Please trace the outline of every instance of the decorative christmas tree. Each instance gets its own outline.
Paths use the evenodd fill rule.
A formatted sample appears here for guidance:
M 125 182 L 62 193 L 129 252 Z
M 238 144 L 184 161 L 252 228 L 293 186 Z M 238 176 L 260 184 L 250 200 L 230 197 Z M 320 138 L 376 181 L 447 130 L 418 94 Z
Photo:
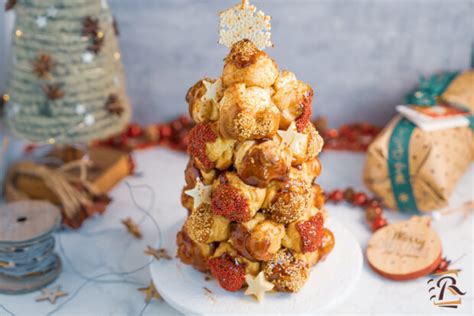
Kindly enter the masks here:
M 109 136 L 120 132 L 129 120 L 131 113 L 126 93 L 122 66 L 116 37 L 117 30 L 106 0 L 15 0 L 6 3 L 6 10 L 14 9 L 16 14 L 15 30 L 13 38 L 8 83 L 5 97 L 8 101 L 6 108 L 6 123 L 13 133 L 34 142 L 57 143 L 65 144 L 84 143 Z
M 309 85 L 298 80 L 293 73 L 279 70 L 277 64 L 262 49 L 272 46 L 270 38 L 270 18 L 244 0 L 242 4 L 221 13 L 220 43 L 232 48 L 226 58 L 222 76 L 217 79 L 206 78 L 199 81 L 188 91 L 186 98 L 191 116 L 198 123 L 190 133 L 188 152 L 190 160 L 185 172 L 186 185 L 182 195 L 182 203 L 190 213 L 177 238 L 179 259 L 203 272 L 210 272 L 224 289 L 235 292 L 248 285 L 247 294 L 262 298 L 265 291 L 298 292 L 307 280 L 310 268 L 331 251 L 334 245 L 334 236 L 325 226 L 324 196 L 321 189 L 314 181 L 322 169 L 318 157 L 324 142 L 310 121 L 313 91 Z

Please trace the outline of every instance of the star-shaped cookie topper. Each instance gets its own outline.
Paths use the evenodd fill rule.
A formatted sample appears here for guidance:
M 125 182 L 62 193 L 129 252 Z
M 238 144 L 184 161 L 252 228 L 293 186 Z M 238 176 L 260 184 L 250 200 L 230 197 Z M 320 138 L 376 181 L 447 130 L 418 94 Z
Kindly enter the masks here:
M 122 220 L 123 225 L 126 227 L 127 231 L 137 239 L 141 239 L 142 238 L 142 234 L 138 225 L 129 217 L 124 220 Z
M 222 81 L 220 78 L 213 82 L 209 81 L 205 79 L 203 81 L 203 85 L 205 86 L 206 90 L 205 94 L 203 95 L 201 100 L 204 101 L 209 101 L 213 100 L 213 101 L 217 102 L 217 95 L 222 89 Z
M 35 299 L 37 303 L 38 302 L 48 300 L 51 304 L 55 304 L 58 298 L 63 297 L 68 295 L 68 293 L 66 292 L 61 291 L 61 287 L 59 285 L 55 288 L 57 289 L 53 291 L 51 289 L 45 288 L 41 290 L 42 294 L 41 296 Z
M 158 261 L 161 259 L 171 260 L 172 259 L 167 252 L 166 249 L 158 249 L 148 246 L 147 245 L 147 249 L 143 252 L 146 254 L 152 256 Z
M 266 280 L 263 270 L 256 277 L 252 276 L 253 275 L 248 274 L 244 277 L 248 285 L 248 287 L 245 292 L 245 295 L 252 295 L 256 298 L 258 302 L 261 302 L 264 298 L 266 292 L 270 291 L 274 288 L 274 284 Z
M 194 208 L 197 209 L 200 205 L 204 203 L 209 204 L 211 203 L 211 197 L 212 187 L 209 185 L 204 185 L 198 177 L 195 187 L 193 189 L 185 191 L 185 194 L 193 198 Z
M 250 5 L 248 0 L 242 0 L 242 4 L 236 5 L 220 13 L 220 20 L 219 43 L 229 48 L 233 46 L 233 44 L 241 40 L 246 39 L 250 40 L 261 50 L 273 46 L 271 39 L 271 16 L 267 16 L 263 11 L 258 11 L 254 5 Z
M 284 146 L 288 146 L 294 153 L 300 153 L 304 150 L 307 143 L 307 135 L 305 134 L 299 133 L 297 130 L 296 125 L 293 121 L 288 129 L 284 131 L 279 130 L 277 133 L 282 139 L 282 143 Z
M 148 287 L 140 288 L 138 290 L 146 295 L 145 300 L 145 301 L 148 305 L 152 299 L 161 299 L 161 296 L 158 292 L 153 282 L 151 280 Z

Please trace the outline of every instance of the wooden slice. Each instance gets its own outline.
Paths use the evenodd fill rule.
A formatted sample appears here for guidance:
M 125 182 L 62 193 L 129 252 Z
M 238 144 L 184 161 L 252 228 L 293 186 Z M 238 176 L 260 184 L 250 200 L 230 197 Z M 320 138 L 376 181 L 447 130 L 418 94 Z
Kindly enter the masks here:
M 32 292 L 42 288 L 53 282 L 59 275 L 62 269 L 61 260 L 56 254 L 56 259 L 57 263 L 54 269 L 48 272 L 43 274 L 20 278 L 15 278 L 0 274 L 0 294 L 22 294 Z
M 415 279 L 430 273 L 437 267 L 442 259 L 442 247 L 440 239 L 438 235 L 430 226 L 430 220 L 425 217 L 415 217 L 409 220 L 387 226 L 375 232 L 369 242 L 367 249 L 367 256 L 368 262 L 372 269 L 383 276 L 389 279 L 399 281 Z
M 0 244 L 15 244 L 34 240 L 52 232 L 59 227 L 61 220 L 61 214 L 59 209 L 51 203 L 39 201 L 20 201 L 18 202 L 10 203 L 0 206 Z

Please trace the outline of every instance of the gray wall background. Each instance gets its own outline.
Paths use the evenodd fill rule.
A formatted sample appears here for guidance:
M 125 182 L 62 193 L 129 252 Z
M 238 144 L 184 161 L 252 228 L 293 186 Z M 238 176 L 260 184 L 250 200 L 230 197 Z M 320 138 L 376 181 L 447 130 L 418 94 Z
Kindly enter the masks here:
M 471 64 L 474 29 L 474 0 L 252 0 L 254 4 L 273 17 L 273 41 L 277 47 L 266 51 L 277 61 L 281 68 L 295 72 L 299 78 L 311 84 L 316 92 L 314 105 L 315 113 L 327 116 L 334 125 L 356 120 L 366 120 L 383 125 L 394 113 L 394 107 L 408 90 L 414 87 L 420 76 L 444 70 L 456 70 L 468 68 Z M 134 108 L 136 121 L 148 123 L 169 119 L 180 113 L 187 112 L 184 96 L 189 86 L 204 76 L 216 77 L 220 74 L 227 49 L 217 44 L 218 17 L 216 13 L 241 0 L 109 0 L 110 4 L 119 23 L 121 49 L 128 79 L 128 89 Z M 4 28 L 0 34 L 2 60 L 0 64 L 0 89 L 6 76 L 5 56 L 8 28 Z M 10 14 L 0 13 L 0 25 L 11 19 Z

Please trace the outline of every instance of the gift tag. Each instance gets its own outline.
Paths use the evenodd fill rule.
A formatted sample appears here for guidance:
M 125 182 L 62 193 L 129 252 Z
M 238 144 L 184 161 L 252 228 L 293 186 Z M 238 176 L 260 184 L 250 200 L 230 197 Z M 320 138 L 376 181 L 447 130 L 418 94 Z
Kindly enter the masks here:
M 367 257 L 369 264 L 374 271 L 389 279 L 400 281 L 414 279 L 431 273 L 439 264 L 442 259 L 442 248 L 440 239 L 438 235 L 430 226 L 430 219 L 426 217 L 420 217 L 414 216 L 410 220 L 390 225 L 383 228 L 374 233 L 368 244 L 367 251 Z

